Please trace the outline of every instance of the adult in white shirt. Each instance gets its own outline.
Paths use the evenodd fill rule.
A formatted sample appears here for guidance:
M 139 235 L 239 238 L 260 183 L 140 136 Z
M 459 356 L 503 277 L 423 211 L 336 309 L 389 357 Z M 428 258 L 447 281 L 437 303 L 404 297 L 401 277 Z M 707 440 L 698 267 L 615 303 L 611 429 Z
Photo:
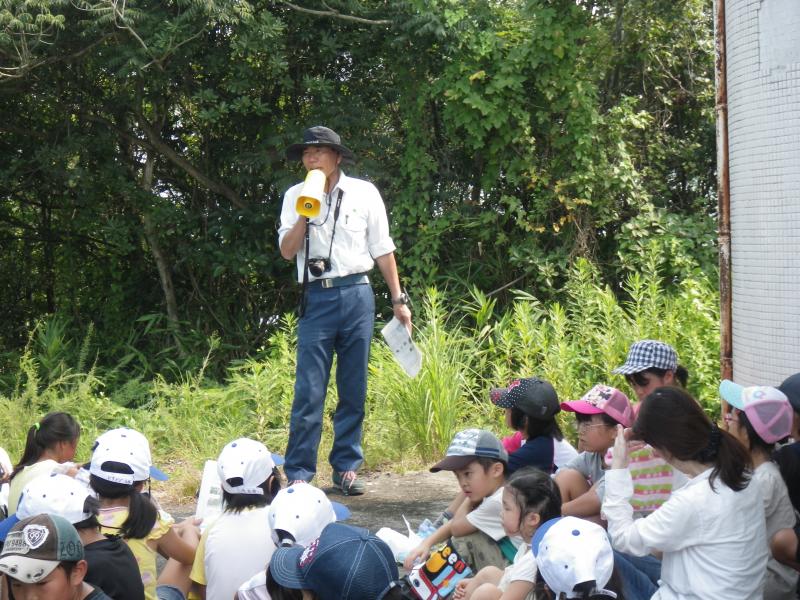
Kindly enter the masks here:
M 675 387 L 661 387 L 653 391 L 643 402 L 632 430 L 624 432 L 619 426 L 611 469 L 605 474 L 606 488 L 602 510 L 614 548 L 639 557 L 656 551 L 663 553 L 660 585 L 652 597 L 656 600 L 679 599 L 717 600 L 721 598 L 762 599 L 768 554 L 766 542 L 764 509 L 759 486 L 750 482 L 749 457 L 741 444 L 727 432 L 720 430 L 686 391 Z M 667 462 L 690 478 L 686 485 L 673 493 L 659 509 L 645 518 L 634 520 L 629 499 L 634 490 L 628 468 L 628 438 L 642 440 L 654 448 Z
M 340 168 L 342 161 L 353 159 L 353 153 L 341 143 L 340 136 L 327 127 L 316 126 L 304 131 L 303 142 L 288 147 L 286 153 L 288 160 L 301 160 L 306 170 L 320 170 L 325 174 L 324 201 L 319 215 L 310 220 L 300 216 L 295 208 L 304 184 L 293 185 L 284 195 L 279 232 L 280 251 L 285 260 L 296 260 L 298 282 L 305 284 L 299 323 L 295 390 L 284 470 L 290 482 L 309 481 L 315 476 L 318 446 L 321 435 L 323 409 L 334 351 L 338 357 L 336 377 L 338 402 L 334 418 L 334 441 L 329 457 L 333 472 L 333 482 L 346 494 L 356 495 L 364 492 L 363 483 L 356 478 L 356 471 L 363 461 L 361 437 L 367 386 L 367 364 L 374 323 L 375 301 L 367 273 L 377 264 L 389 289 L 394 316 L 410 329 L 411 319 L 407 296 L 401 290 L 394 254 L 395 246 L 390 236 L 385 206 L 373 183 L 346 176 Z

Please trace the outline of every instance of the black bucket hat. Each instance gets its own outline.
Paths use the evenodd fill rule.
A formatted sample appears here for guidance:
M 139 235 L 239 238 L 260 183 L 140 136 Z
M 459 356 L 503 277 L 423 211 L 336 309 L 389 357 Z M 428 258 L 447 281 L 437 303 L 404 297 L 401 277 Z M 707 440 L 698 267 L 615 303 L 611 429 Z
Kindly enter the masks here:
M 286 156 L 288 160 L 293 161 L 301 160 L 304 149 L 311 146 L 320 146 L 329 147 L 337 151 L 345 161 L 351 161 L 355 158 L 353 152 L 342 144 L 340 136 L 334 131 L 329 128 L 322 126 L 315 126 L 305 130 L 303 134 L 303 142 L 290 145 L 286 150 Z

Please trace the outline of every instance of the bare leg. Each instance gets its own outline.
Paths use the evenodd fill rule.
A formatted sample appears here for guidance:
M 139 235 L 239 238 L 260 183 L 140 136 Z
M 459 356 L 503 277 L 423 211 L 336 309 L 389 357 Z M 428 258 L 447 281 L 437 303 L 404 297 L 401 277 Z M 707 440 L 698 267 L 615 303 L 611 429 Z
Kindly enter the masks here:
M 498 600 L 502 597 L 503 593 L 497 586 L 489 583 L 486 583 L 477 588 L 473 595 L 471 596 L 471 600 Z
M 567 503 L 585 494 L 590 488 L 589 484 L 585 477 L 578 471 L 573 469 L 566 469 L 559 472 L 555 477 L 555 481 L 559 488 L 562 498 L 562 503 Z

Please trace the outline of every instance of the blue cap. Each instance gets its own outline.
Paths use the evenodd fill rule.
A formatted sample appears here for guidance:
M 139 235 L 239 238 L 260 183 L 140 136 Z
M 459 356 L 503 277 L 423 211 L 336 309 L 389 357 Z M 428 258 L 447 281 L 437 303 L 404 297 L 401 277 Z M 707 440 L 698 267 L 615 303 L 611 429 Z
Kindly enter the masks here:
M 5 542 L 7 536 L 10 530 L 20 520 L 15 513 L 0 522 L 0 542 Z
M 269 572 L 279 585 L 292 589 L 302 589 L 314 591 L 320 600 L 360 600 L 369 599 L 380 600 L 392 586 L 393 582 L 398 579 L 398 571 L 392 552 L 386 544 L 367 530 L 336 522 L 326 526 L 319 537 L 306 548 L 299 546 L 277 548 L 270 561 Z

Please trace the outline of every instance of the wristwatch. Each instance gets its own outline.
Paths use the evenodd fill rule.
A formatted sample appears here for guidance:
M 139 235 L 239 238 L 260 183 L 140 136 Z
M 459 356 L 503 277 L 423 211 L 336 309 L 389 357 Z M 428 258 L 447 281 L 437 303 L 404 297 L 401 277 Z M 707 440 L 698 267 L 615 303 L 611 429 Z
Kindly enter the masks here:
M 391 302 L 392 306 L 401 305 L 408 305 L 410 301 L 409 296 L 403 291 L 397 298 L 393 298 Z

